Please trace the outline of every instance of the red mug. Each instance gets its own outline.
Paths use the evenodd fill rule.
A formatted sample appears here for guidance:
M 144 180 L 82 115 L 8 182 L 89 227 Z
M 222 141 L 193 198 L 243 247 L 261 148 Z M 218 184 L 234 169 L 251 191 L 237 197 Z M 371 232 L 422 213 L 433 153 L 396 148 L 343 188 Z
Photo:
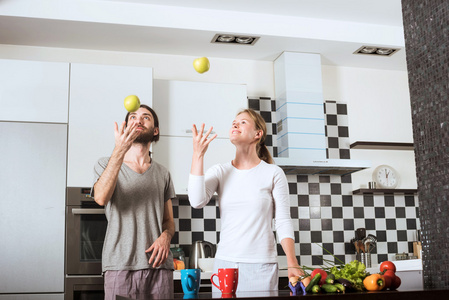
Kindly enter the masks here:
M 218 274 L 216 273 L 211 276 L 211 283 L 216 287 L 224 294 L 235 294 L 237 288 L 238 282 L 238 268 L 222 268 L 218 269 Z M 216 284 L 213 279 L 215 275 L 216 276 L 217 276 L 219 280 L 219 285 Z

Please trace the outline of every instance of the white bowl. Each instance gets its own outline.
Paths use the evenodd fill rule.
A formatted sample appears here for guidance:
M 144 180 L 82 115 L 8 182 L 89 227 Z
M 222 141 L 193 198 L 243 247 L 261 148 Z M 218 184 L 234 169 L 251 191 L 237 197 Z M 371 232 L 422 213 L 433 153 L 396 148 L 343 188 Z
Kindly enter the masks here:
M 198 258 L 198 265 L 202 272 L 212 272 L 213 270 L 214 262 L 214 258 Z

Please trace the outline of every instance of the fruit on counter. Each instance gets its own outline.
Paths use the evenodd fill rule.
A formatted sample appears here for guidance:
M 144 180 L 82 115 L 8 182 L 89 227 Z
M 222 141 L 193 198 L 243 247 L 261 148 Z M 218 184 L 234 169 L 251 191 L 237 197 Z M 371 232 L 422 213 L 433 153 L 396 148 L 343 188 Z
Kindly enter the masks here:
M 334 293 L 338 292 L 338 290 L 337 286 L 336 286 L 332 284 L 326 284 L 328 283 L 321 285 L 321 289 L 325 291 L 327 293 Z
M 207 57 L 202 57 L 194 60 L 193 63 L 194 69 L 199 73 L 203 73 L 208 71 L 210 67 L 210 63 Z
M 334 284 L 337 288 L 338 290 L 336 291 L 340 292 L 345 293 L 346 289 L 345 286 L 339 283 L 334 283 Z
M 322 269 L 318 268 L 317 268 L 313 270 L 311 274 L 311 277 L 314 278 L 316 274 L 321 274 L 321 278 L 319 282 L 319 284 L 320 286 L 326 283 L 327 273 L 327 272 Z
M 400 287 L 401 283 L 401 281 L 400 277 L 396 276 L 393 279 L 392 277 L 392 281 L 389 289 L 391 290 L 395 290 Z
M 352 285 L 353 290 L 362 291 L 364 290 L 363 280 L 370 274 L 366 270 L 365 265 L 356 260 L 344 265 L 343 267 L 339 266 L 334 266 L 330 269 L 330 273 L 335 275 L 336 280 L 340 279 L 344 279 L 349 281 Z
M 335 275 L 333 274 L 328 274 L 325 280 L 325 283 L 328 284 L 334 284 L 335 279 Z
M 310 282 L 308 286 L 307 286 L 305 291 L 308 293 L 312 291 L 313 286 L 318 285 L 321 279 L 321 273 L 318 272 L 313 276 L 311 281 Z
M 389 289 L 391 287 L 392 281 L 392 277 L 388 276 L 385 276 L 384 274 L 385 286 L 384 284 L 384 289 Z
M 185 264 L 182 260 L 174 259 L 173 258 L 174 264 L 174 269 L 176 270 L 180 270 L 185 269 Z
M 394 271 L 392 272 L 396 272 L 396 267 L 394 263 L 390 261 L 385 261 L 381 263 L 380 267 L 380 271 L 383 272 L 389 270 Z
M 314 285 L 311 290 L 313 294 L 317 294 L 321 292 L 321 289 L 319 285 L 317 284 L 318 285 Z
M 396 290 L 401 284 L 401 280 L 396 274 L 396 267 L 394 263 L 390 261 L 384 261 L 380 266 L 380 274 L 384 275 L 385 283 L 385 289 L 394 290 Z
M 137 111 L 140 107 L 140 99 L 135 95 L 130 95 L 125 98 L 124 103 L 125 108 L 128 112 L 132 112 Z
M 367 276 L 363 281 L 364 287 L 369 291 L 378 291 L 383 289 L 385 285 L 385 281 L 383 275 L 379 274 L 374 274 Z
M 356 291 L 355 290 L 352 284 L 349 280 L 342 278 L 338 278 L 340 279 L 336 279 L 335 282 L 337 284 L 341 284 L 345 289 L 345 291 L 350 292 Z

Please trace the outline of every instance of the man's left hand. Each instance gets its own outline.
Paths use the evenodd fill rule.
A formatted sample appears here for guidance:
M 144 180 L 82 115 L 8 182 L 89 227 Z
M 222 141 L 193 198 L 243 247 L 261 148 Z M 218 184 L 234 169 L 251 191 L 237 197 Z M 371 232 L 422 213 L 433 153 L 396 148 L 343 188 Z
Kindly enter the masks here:
M 151 256 L 149 260 L 149 261 L 150 266 L 153 262 L 153 267 L 156 268 L 163 264 L 166 260 L 168 257 L 170 249 L 170 244 L 171 238 L 168 233 L 164 232 L 163 232 L 155 242 L 144 252 L 149 253 L 151 252 Z

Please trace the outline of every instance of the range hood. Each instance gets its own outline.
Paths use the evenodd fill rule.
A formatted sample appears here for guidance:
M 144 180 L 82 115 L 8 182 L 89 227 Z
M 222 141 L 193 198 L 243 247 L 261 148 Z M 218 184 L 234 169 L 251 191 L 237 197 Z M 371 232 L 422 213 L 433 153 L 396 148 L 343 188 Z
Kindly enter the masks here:
M 275 163 L 283 169 L 286 174 L 302 174 L 306 175 L 317 174 L 344 175 L 371 167 L 371 161 L 344 159 L 327 159 L 326 152 L 325 118 L 323 105 L 324 101 L 322 89 L 321 62 L 320 54 L 285 52 L 274 61 L 276 105 L 277 137 L 278 157 L 274 158 Z

